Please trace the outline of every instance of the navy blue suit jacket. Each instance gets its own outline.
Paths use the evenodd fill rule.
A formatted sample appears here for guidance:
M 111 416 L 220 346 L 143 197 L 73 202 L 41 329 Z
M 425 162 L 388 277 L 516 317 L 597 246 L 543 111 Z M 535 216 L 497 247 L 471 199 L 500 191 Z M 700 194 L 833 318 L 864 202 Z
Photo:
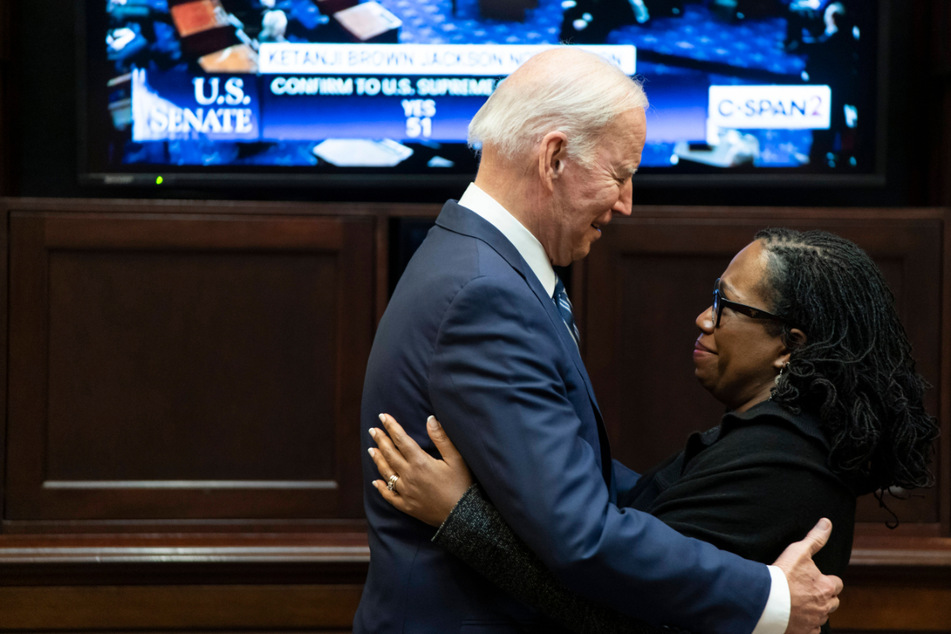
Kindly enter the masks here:
M 433 529 L 391 508 L 368 483 L 380 477 L 365 450 L 372 445 L 367 429 L 380 426 L 377 414 L 388 411 L 426 450 L 435 453 L 425 431 L 425 419 L 432 413 L 441 421 L 488 496 L 514 530 L 569 588 L 650 622 L 672 624 L 697 632 L 751 632 L 766 602 L 770 583 L 767 568 L 681 535 L 648 514 L 616 507 L 617 493 L 632 488 L 637 476 L 610 459 L 594 391 L 577 349 L 554 304 L 516 249 L 500 232 L 476 214 L 450 201 L 409 263 L 379 325 L 368 364 L 362 404 L 363 463 L 371 561 L 367 580 L 354 625 L 355 632 L 490 632 L 550 630 L 541 616 L 502 594 L 488 582 L 431 543 Z

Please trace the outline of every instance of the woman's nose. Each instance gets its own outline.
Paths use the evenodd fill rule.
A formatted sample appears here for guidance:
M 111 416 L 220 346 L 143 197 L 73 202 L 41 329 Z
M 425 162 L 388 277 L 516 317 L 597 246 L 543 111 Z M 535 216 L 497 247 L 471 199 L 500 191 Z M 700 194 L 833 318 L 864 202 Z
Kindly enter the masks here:
M 714 329 L 714 317 L 712 307 L 712 305 L 698 315 L 695 321 L 696 324 L 700 330 L 706 333 L 711 333 Z

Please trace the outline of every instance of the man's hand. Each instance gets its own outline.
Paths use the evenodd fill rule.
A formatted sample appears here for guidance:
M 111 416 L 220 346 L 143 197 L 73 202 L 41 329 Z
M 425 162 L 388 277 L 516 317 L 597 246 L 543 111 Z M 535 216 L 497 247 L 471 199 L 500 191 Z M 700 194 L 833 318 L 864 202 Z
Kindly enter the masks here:
M 832 531 L 832 523 L 823 517 L 804 539 L 787 547 L 774 564 L 783 571 L 788 581 L 791 597 L 791 612 L 786 634 L 812 634 L 820 632 L 820 626 L 826 623 L 830 614 L 838 608 L 839 604 L 838 596 L 843 588 L 843 582 L 838 576 L 822 575 L 811 559 L 826 543 Z

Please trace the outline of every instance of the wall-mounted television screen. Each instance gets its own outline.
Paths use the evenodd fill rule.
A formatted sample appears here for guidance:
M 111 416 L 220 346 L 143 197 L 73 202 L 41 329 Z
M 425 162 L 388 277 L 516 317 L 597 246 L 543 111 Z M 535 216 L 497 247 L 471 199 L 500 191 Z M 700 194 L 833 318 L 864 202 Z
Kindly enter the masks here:
M 318 184 L 403 185 L 463 181 L 474 175 L 477 159 L 466 145 L 467 122 L 507 73 L 536 51 L 562 43 L 588 47 L 642 80 L 651 103 L 641 175 L 731 175 L 760 185 L 774 176 L 876 178 L 881 175 L 883 17 L 881 4 L 867 0 L 190 0 L 87 0 L 82 29 L 81 173 L 85 183 L 165 186 Z

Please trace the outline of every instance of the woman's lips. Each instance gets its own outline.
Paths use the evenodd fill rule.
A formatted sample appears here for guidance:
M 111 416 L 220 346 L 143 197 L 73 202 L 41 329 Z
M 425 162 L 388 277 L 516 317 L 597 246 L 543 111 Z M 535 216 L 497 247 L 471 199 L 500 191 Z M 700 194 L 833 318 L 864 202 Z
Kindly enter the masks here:
M 693 351 L 693 356 L 696 357 L 706 355 L 711 355 L 715 353 L 698 341 L 695 344 Z

